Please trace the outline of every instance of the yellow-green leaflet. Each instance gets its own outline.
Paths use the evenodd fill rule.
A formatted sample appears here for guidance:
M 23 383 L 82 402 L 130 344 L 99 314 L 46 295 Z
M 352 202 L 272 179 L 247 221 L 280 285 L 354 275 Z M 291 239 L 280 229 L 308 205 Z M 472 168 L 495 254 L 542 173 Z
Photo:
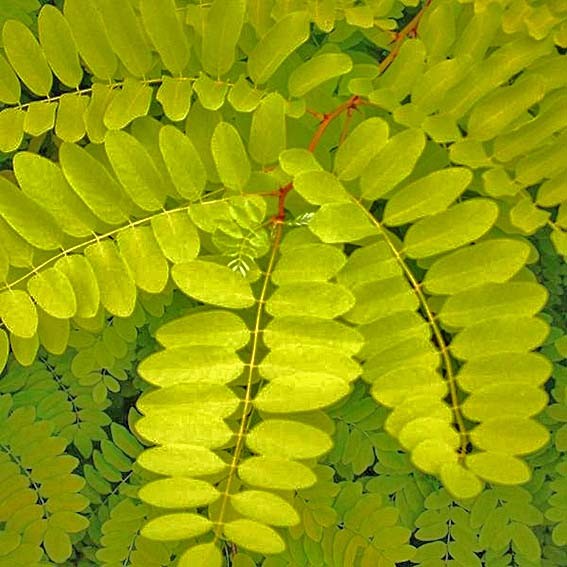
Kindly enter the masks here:
M 221 180 L 226 187 L 240 191 L 243 190 L 251 175 L 251 168 L 249 160 L 241 138 L 235 127 L 226 122 L 221 122 L 216 127 L 211 140 L 211 151 Z
M 283 97 L 278 93 L 271 93 L 262 100 L 253 115 L 248 146 L 251 157 L 257 162 L 262 165 L 276 162 L 280 153 L 286 148 L 286 130 L 285 107 L 286 103 Z
M 0 295 L 0 315 L 8 330 L 16 336 L 24 338 L 32 338 L 35 334 L 37 329 L 38 321 L 37 311 L 35 305 L 32 301 L 27 293 L 21 290 L 4 291 Z
M 290 74 L 288 82 L 288 89 L 291 96 L 298 97 L 303 96 L 324 82 L 347 73 L 352 69 L 352 60 L 348 55 L 341 53 L 330 53 L 319 55 L 303 63 Z
M 11 152 L 18 149 L 22 141 L 24 132 L 24 122 L 26 114 L 25 112 L 18 108 L 6 108 L 0 112 L 0 151 L 5 152 Z
M 84 120 L 84 115 L 89 102 L 89 97 L 69 93 L 62 96 L 59 102 L 55 127 L 55 132 L 58 137 L 67 142 L 75 142 L 80 140 L 85 134 L 86 128 Z
M 2 54 L 0 54 L 0 101 L 9 104 L 17 104 L 20 99 L 21 90 L 20 83 L 15 73 Z

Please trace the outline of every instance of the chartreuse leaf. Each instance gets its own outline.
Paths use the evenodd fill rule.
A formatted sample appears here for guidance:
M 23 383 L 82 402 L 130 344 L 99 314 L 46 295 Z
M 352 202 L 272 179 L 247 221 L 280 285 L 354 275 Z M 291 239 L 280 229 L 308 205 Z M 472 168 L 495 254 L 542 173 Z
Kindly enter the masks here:
M 160 386 L 189 383 L 197 383 L 202 382 L 216 384 L 225 384 L 235 379 L 242 372 L 243 364 L 231 349 L 218 346 L 188 346 L 171 348 L 148 357 L 141 363 L 138 369 L 141 376 L 150 383 Z
M 131 272 L 137 286 L 148 293 L 161 293 L 166 286 L 169 276 L 169 267 L 166 259 L 160 248 L 150 227 L 130 227 L 120 232 L 118 236 L 118 243 L 120 252 Z
M 55 113 L 58 108 L 58 103 L 55 102 L 40 101 L 29 104 L 25 115 L 23 127 L 25 132 L 30 134 L 33 136 L 38 136 L 52 129 L 55 123 Z
M 251 168 L 249 160 L 241 138 L 235 127 L 226 122 L 220 122 L 215 129 L 211 141 L 211 150 L 218 172 L 220 178 L 226 187 L 240 191 L 243 190 L 251 175 Z
M 537 204 L 544 207 L 549 207 L 557 205 L 564 201 L 567 201 L 567 172 L 562 172 L 561 174 L 545 182 L 539 187 L 537 195 Z
M 236 48 L 244 22 L 244 18 L 246 11 L 246 2 L 242 0 L 214 0 L 205 18 L 202 36 L 203 38 L 201 57 L 203 68 L 209 75 L 219 78 L 230 70 L 234 62 Z
M 61 96 L 57 111 L 57 118 L 55 124 L 55 132 L 58 137 L 67 142 L 76 142 L 85 136 L 86 128 L 84 117 L 89 101 L 88 97 L 72 93 L 68 93 Z
M 73 36 L 81 56 L 89 68 L 96 77 L 109 81 L 113 76 L 118 64 L 116 56 L 110 44 L 107 33 L 97 6 L 90 0 L 66 0 L 63 9 L 65 18 L 69 23 L 73 32 Z
M 284 171 L 290 175 L 295 176 L 305 172 L 322 170 L 321 166 L 311 152 L 306 149 L 300 148 L 288 148 L 280 153 L 279 158 L 280 165 Z
M 214 543 L 205 543 L 190 548 L 181 555 L 178 563 L 179 567 L 191 567 L 199 563 L 203 567 L 222 567 L 223 561 L 223 557 L 221 551 L 216 547 Z
M 39 339 L 37 334 L 30 338 L 22 338 L 15 335 L 11 335 L 11 349 L 17 362 L 22 366 L 26 367 L 32 365 L 37 355 L 39 347 Z
M 24 132 L 24 123 L 26 114 L 21 108 L 6 108 L 0 112 L 0 151 L 7 153 L 18 149 L 22 141 Z
M 334 247 L 322 244 L 308 244 L 293 249 L 293 253 L 282 255 L 272 274 L 272 281 L 278 285 L 287 284 L 298 282 L 319 281 L 327 281 L 337 274 L 344 265 L 346 261 L 344 254 L 338 249 Z
M 91 142 L 98 144 L 103 143 L 105 135 L 108 130 L 104 123 L 104 117 L 107 108 L 110 102 L 117 93 L 108 85 L 100 83 L 94 83 L 91 92 L 91 99 L 84 116 L 86 131 Z
M 294 188 L 307 202 L 318 205 L 336 202 L 348 202 L 351 200 L 349 195 L 340 181 L 331 173 L 324 171 L 308 171 L 299 174 L 294 180 Z
M 3 25 L 2 34 L 3 46 L 8 60 L 25 85 L 37 96 L 48 97 L 52 84 L 53 77 L 44 53 L 31 31 L 20 20 L 9 19 Z
M 248 146 L 249 151 L 252 158 L 261 165 L 265 165 L 276 162 L 280 153 L 286 148 L 286 129 L 285 112 L 286 102 L 279 93 L 271 93 L 260 102 L 252 117 L 252 121 Z
M 483 484 L 474 473 L 461 465 L 453 462 L 449 462 L 441 466 L 440 473 L 440 477 L 444 486 L 451 494 L 460 499 L 466 499 L 475 497 L 479 495 L 483 488 Z
M 195 226 L 188 215 L 185 211 L 178 211 L 174 212 L 168 212 L 159 216 L 155 216 L 151 221 L 151 226 L 157 241 L 162 251 L 167 258 L 174 263 L 178 263 L 190 261 L 197 257 L 200 247 L 199 235 Z
M 138 493 L 138 497 L 142 500 L 154 506 L 165 508 L 191 508 L 203 506 L 215 501 L 220 495 L 212 485 L 207 482 L 199 480 L 180 477 L 159 480 L 151 482 L 143 486 Z
M 202 302 L 229 308 L 242 308 L 249 307 L 254 304 L 255 300 L 249 284 L 237 273 L 225 266 L 201 260 L 192 260 L 194 261 L 177 264 L 172 268 L 172 276 L 175 282 L 184 293 Z
M 426 216 L 444 211 L 463 193 L 472 180 L 472 172 L 465 168 L 454 167 L 436 171 L 400 189 L 387 202 L 383 217 L 384 224 L 391 226 L 398 226 L 406 224 Z
M 60 355 L 64 353 L 68 344 L 70 333 L 69 319 L 60 319 L 53 317 L 40 308 L 38 311 L 38 337 L 41 344 L 47 351 L 53 354 Z
M 310 468 L 301 463 L 277 457 L 270 457 L 258 456 L 249 458 L 241 462 L 238 469 L 239 477 L 247 484 L 273 490 L 296 490 L 302 488 L 306 488 L 315 484 L 317 477 Z
M 199 154 L 190 139 L 174 126 L 168 125 L 161 128 L 159 135 L 159 147 L 169 174 L 180 196 L 193 200 L 198 198 L 204 189 L 207 179 L 206 170 Z
M 439 314 L 440 320 L 449 326 L 462 327 L 468 326 L 483 320 L 507 315 L 526 316 L 534 315 L 542 309 L 548 298 L 548 292 L 544 286 L 529 282 L 512 282 L 500 284 L 488 283 L 454 295 L 445 302 Z
M 172 121 L 177 122 L 185 119 L 190 109 L 193 86 L 190 80 L 186 78 L 173 78 L 165 75 L 162 79 L 162 83 L 157 92 L 156 98 L 161 104 L 167 117 Z
M 35 247 L 44 250 L 59 249 L 62 245 L 62 231 L 49 214 L 20 190 L 17 186 L 10 182 L 4 177 L 0 177 L 0 215 L 18 234 Z
M 232 312 L 220 310 L 213 310 L 204 312 L 194 313 L 167 323 L 158 329 L 156 336 L 157 340 L 165 347 L 214 345 L 231 347 L 236 350 L 245 346 L 250 339 L 250 332 L 243 321 Z
M 194 84 L 194 90 L 198 97 L 201 104 L 204 109 L 213 111 L 217 110 L 223 106 L 229 87 L 227 83 L 211 79 L 209 76 L 201 71 L 198 78 Z
M 188 444 L 167 444 L 162 446 L 154 447 L 146 450 L 139 455 L 137 461 L 143 468 L 159 474 L 177 477 L 205 476 L 221 472 L 227 467 L 226 463 L 212 451 L 204 447 Z
M 85 250 L 85 254 L 95 273 L 100 293 L 101 303 L 110 313 L 119 317 L 127 317 L 133 312 L 136 301 L 136 286 L 131 274 L 124 260 L 120 255 L 114 242 L 106 240 L 88 246 Z
M 362 122 L 357 126 L 340 146 L 335 157 L 334 169 L 338 178 L 347 181 L 352 180 L 360 176 L 369 163 L 380 151 L 385 145 L 388 139 L 389 128 L 387 123 L 379 117 L 372 117 Z
M 357 205 L 353 203 L 329 203 L 323 205 L 315 214 L 309 223 L 309 229 L 325 243 L 354 242 L 376 234 L 376 230 L 362 209 Z
M 20 83 L 14 71 L 1 53 L 0 55 L 0 76 L 2 78 L 0 82 L 0 101 L 7 104 L 17 104 L 20 100 L 21 90 Z
M 145 538 L 161 541 L 172 541 L 190 538 L 206 533 L 212 528 L 213 524 L 210 520 L 198 514 L 190 513 L 177 513 L 160 516 L 149 521 L 142 529 L 141 533 Z
M 457 204 L 445 211 L 421 220 L 411 226 L 406 234 L 404 241 L 405 253 L 412 258 L 423 258 L 435 255 L 461 246 L 479 238 L 491 228 L 498 216 L 498 207 L 495 202 L 485 199 L 476 198 Z
M 115 94 L 111 99 L 105 111 L 103 120 L 104 126 L 110 130 L 121 130 L 136 118 L 148 115 L 153 92 L 151 87 L 138 80 L 127 77 L 122 85 L 122 89 Z
M 71 283 L 64 273 L 54 268 L 48 268 L 32 276 L 28 282 L 27 286 L 30 294 L 41 308 L 54 317 L 68 319 L 75 315 L 77 308 L 76 298 Z
M 129 2 L 123 3 L 117 3 L 112 0 L 98 0 L 97 8 L 102 18 L 111 46 L 131 74 L 136 77 L 144 77 L 150 69 L 152 61 L 150 49 L 145 40 L 140 24 L 133 7 Z
M 426 274 L 423 283 L 429 293 L 440 294 L 452 294 L 460 292 L 484 283 L 502 283 L 513 277 L 525 264 L 528 258 L 530 251 L 528 244 L 520 240 L 502 239 L 491 239 L 453 252 L 435 261 Z
M 148 34 L 150 39 L 160 56 L 166 68 L 174 75 L 180 75 L 189 61 L 189 43 L 181 22 L 177 17 L 175 1 L 171 0 L 141 0 L 139 6 L 145 30 Z
M 228 100 L 235 110 L 242 112 L 251 112 L 257 108 L 262 98 L 262 93 L 253 87 L 244 75 L 241 75 L 231 88 L 228 94 Z
M 38 323 L 38 317 L 35 305 L 32 301 L 27 293 L 21 290 L 10 290 L 0 293 L 0 316 L 7 329 L 14 335 L 23 338 L 30 338 L 34 336 L 36 332 Z
M 105 137 L 105 150 L 111 164 L 122 186 L 133 202 L 146 211 L 153 211 L 161 209 L 165 201 L 166 190 L 162 179 L 151 157 L 141 143 L 132 135 L 120 130 L 108 132 Z
M 238 519 L 224 524 L 223 530 L 226 537 L 237 545 L 249 550 L 268 555 L 281 553 L 285 549 L 285 545 L 284 541 L 276 531 L 269 527 L 261 523 L 252 520 L 244 519 Z
M 300 521 L 300 517 L 294 508 L 285 500 L 281 497 L 269 492 L 254 490 L 247 490 L 231 496 L 231 504 L 236 511 L 249 518 L 266 524 L 278 526 L 290 526 L 297 525 Z
M 83 318 L 92 318 L 97 314 L 100 302 L 100 293 L 96 277 L 93 268 L 83 255 L 75 254 L 71 255 L 67 255 L 57 260 L 55 267 L 61 272 L 66 275 L 72 286 L 76 299 L 77 307 L 76 316 Z
M 4 370 L 9 354 L 9 350 L 10 348 L 9 343 L 8 336 L 4 330 L 0 328 L 0 373 Z
M 418 159 L 424 150 L 426 139 L 421 129 L 407 129 L 389 139 L 386 144 L 373 158 L 362 173 L 360 184 L 363 198 L 374 200 L 387 194 L 412 172 Z
M 263 84 L 271 77 L 287 57 L 309 38 L 309 15 L 305 12 L 292 12 L 281 19 L 266 33 L 249 54 L 247 63 L 249 75 L 256 84 Z
M 39 13 L 38 22 L 38 28 L 40 41 L 47 60 L 56 76 L 68 87 L 77 88 L 82 80 L 83 72 L 80 62 L 77 49 L 69 23 L 58 9 L 49 5 L 44 5 Z
M 546 382 L 552 371 L 551 363 L 543 356 L 537 353 L 503 352 L 503 353 L 477 357 L 465 363 L 457 375 L 457 381 L 462 389 L 469 392 L 474 392 L 492 384 L 500 382 L 513 383 L 517 384 L 518 389 L 530 386 L 538 387 Z
M 483 356 L 500 353 L 520 353 L 529 351 L 538 347 L 543 343 L 549 332 L 549 325 L 541 319 L 527 317 L 509 316 L 481 321 L 467 327 L 456 336 L 451 345 L 451 352 L 458 358 L 465 360 L 471 360 Z
M 115 225 L 125 222 L 128 218 L 120 206 L 124 201 L 122 189 L 101 163 L 88 153 L 85 149 L 70 143 L 63 143 L 60 149 L 59 156 L 62 169 L 66 179 L 75 192 L 97 217 L 107 223 Z
M 331 438 L 324 432 L 307 424 L 291 420 L 269 419 L 258 424 L 247 434 L 246 443 L 251 450 L 257 453 L 268 456 L 278 456 L 291 459 L 307 459 L 320 456 L 330 450 L 332 446 Z
M 317 56 L 303 63 L 294 70 L 289 77 L 288 84 L 288 90 L 290 95 L 294 97 L 301 97 L 326 81 L 348 73 L 352 70 L 352 61 L 349 56 L 343 53 L 325 53 Z

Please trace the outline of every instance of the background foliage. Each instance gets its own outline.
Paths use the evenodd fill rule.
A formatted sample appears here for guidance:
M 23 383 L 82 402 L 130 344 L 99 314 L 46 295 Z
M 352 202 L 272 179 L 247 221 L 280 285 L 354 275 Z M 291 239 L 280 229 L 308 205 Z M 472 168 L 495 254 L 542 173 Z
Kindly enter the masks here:
M 567 566 L 567 350 L 565 301 L 567 238 L 566 86 L 567 4 L 562 0 L 296 0 L 63 0 L 5 0 L 1 3 L 0 104 L 0 370 L 0 566 L 316 566 Z

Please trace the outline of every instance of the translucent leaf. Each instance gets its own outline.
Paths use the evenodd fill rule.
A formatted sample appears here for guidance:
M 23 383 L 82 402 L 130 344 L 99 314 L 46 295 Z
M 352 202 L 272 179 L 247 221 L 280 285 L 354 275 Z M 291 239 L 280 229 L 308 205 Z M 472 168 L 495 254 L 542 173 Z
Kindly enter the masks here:
M 127 317 L 133 312 L 136 302 L 136 286 L 129 269 L 120 255 L 114 242 L 106 240 L 89 246 L 85 250 L 85 256 L 94 269 L 100 293 L 101 303 L 110 313 L 119 317 Z
M 151 225 L 160 247 L 167 258 L 174 263 L 188 262 L 197 257 L 200 247 L 199 235 L 195 226 L 185 211 L 178 211 L 153 217 L 151 221 Z
M 529 467 L 521 460 L 508 454 L 492 452 L 482 452 L 473 454 L 467 455 L 466 460 L 466 466 L 477 475 L 488 482 L 497 483 L 507 485 L 522 484 L 530 480 L 531 474 Z
M 423 283 L 428 292 L 438 294 L 454 294 L 487 282 L 502 283 L 513 277 L 525 264 L 528 258 L 530 250 L 528 244 L 520 240 L 502 239 L 488 240 L 453 252 L 435 261 L 429 269 L 424 279 Z
M 215 453 L 208 449 L 194 445 L 180 444 L 167 444 L 167 445 L 151 448 L 140 454 L 137 460 L 138 464 L 144 468 L 159 474 L 178 477 L 205 476 L 218 473 L 224 470 L 227 465 Z
M 136 118 L 148 115 L 153 92 L 151 87 L 138 80 L 127 77 L 122 85 L 122 89 L 115 94 L 110 101 L 104 113 L 103 123 L 110 130 L 121 130 Z
M 222 183 L 227 187 L 238 191 L 242 191 L 246 185 L 250 177 L 251 169 L 250 163 L 240 136 L 236 128 L 227 122 L 220 122 L 215 129 L 211 141 L 211 151 Z
M 191 82 L 185 78 L 174 78 L 167 76 L 163 76 L 162 83 L 157 92 L 156 98 L 161 104 L 164 110 L 165 115 L 172 121 L 177 122 L 185 119 L 190 109 L 193 86 Z
M 337 350 L 347 355 L 354 355 L 359 351 L 363 341 L 362 337 L 356 330 L 334 321 L 298 316 L 300 317 L 279 317 L 271 321 L 264 330 L 263 340 L 268 348 L 273 348 L 279 344 L 285 344 L 290 347 L 299 346 L 316 346 L 325 347 Z
M 472 180 L 472 174 L 470 170 L 465 168 L 454 167 L 439 170 L 425 176 L 395 192 L 393 196 L 387 202 L 382 221 L 389 226 L 398 226 L 406 224 L 423 217 L 444 211 L 463 193 Z
M 7 329 L 16 336 L 24 338 L 30 338 L 34 336 L 37 330 L 38 320 L 37 312 L 34 304 L 27 293 L 21 290 L 9 290 L 0 293 L 0 316 Z
M 138 287 L 149 293 L 161 293 L 165 287 L 169 278 L 169 266 L 162 252 L 150 227 L 131 227 L 119 233 L 118 242 L 120 252 L 131 272 L 135 282 Z
M 389 128 L 387 123 L 379 117 L 372 117 L 358 124 L 342 144 L 340 145 L 335 157 L 334 168 L 338 178 L 347 181 L 352 180 L 360 176 L 367 167 L 371 161 L 384 147 L 388 139 Z
M 549 325 L 541 319 L 528 317 L 524 318 L 511 316 L 495 319 L 485 320 L 467 327 L 457 335 L 451 344 L 451 351 L 453 355 L 461 359 L 468 360 L 492 354 L 508 352 L 520 353 L 529 351 L 538 347 L 543 343 L 549 332 Z
M 281 497 L 269 492 L 254 490 L 248 490 L 231 496 L 231 505 L 236 511 L 249 518 L 266 524 L 278 526 L 290 526 L 297 525 L 300 521 L 299 516 L 293 507 L 285 500 Z
M 38 312 L 39 319 L 38 324 L 38 335 L 41 345 L 49 352 L 53 354 L 60 355 L 64 353 L 68 345 L 70 330 L 69 320 L 65 319 L 58 319 L 46 313 L 43 309 L 39 309 Z
M 260 103 L 262 96 L 261 91 L 259 91 L 252 86 L 246 78 L 245 75 L 241 75 L 229 91 L 228 96 L 228 100 L 235 110 L 242 112 L 250 112 L 256 109 Z
M 3 55 L 0 55 L 0 77 L 2 77 L 0 84 L 0 101 L 7 104 L 18 104 L 20 100 L 21 90 L 20 83 L 12 68 L 5 59 Z
M 483 484 L 476 475 L 461 465 L 456 463 L 447 463 L 440 468 L 440 476 L 444 486 L 455 498 L 462 499 L 474 498 L 480 494 L 483 488 Z
M 108 131 L 105 137 L 105 151 L 116 174 L 125 191 L 138 206 L 146 211 L 155 211 L 163 208 L 166 192 L 163 181 L 151 157 L 141 143 L 133 136 L 123 131 Z
M 280 153 L 279 158 L 280 165 L 284 171 L 290 175 L 295 176 L 305 172 L 322 170 L 321 166 L 313 155 L 313 153 L 303 148 L 288 148 Z
M 410 227 L 406 234 L 404 241 L 405 253 L 412 258 L 422 258 L 432 256 L 446 251 L 451 250 L 475 240 L 484 234 L 492 227 L 498 216 L 498 207 L 495 202 L 485 199 L 478 198 L 462 202 L 443 212 L 421 220 Z
M 350 202 L 350 196 L 336 176 L 326 171 L 307 171 L 298 175 L 294 180 L 294 190 L 302 196 L 307 202 L 318 205 L 337 202 Z
M 326 53 L 314 57 L 303 63 L 293 70 L 289 77 L 288 84 L 288 90 L 290 95 L 294 97 L 301 97 L 328 80 L 335 78 L 350 72 L 352 69 L 352 61 L 350 57 L 343 53 Z
M 264 554 L 278 554 L 285 550 L 285 544 L 283 540 L 277 532 L 265 525 L 255 521 L 243 519 L 239 519 L 226 523 L 223 528 L 224 533 L 227 539 L 244 548 Z
M 512 282 L 499 284 L 488 283 L 454 295 L 445 302 L 439 314 L 441 321 L 449 326 L 462 327 L 471 325 L 476 322 L 483 320 L 507 315 L 524 316 L 534 315 L 541 310 L 546 303 L 549 295 L 545 287 L 538 284 L 527 282 Z
M 212 528 L 213 524 L 210 520 L 198 514 L 188 513 L 177 513 L 162 516 L 152 519 L 142 528 L 141 533 L 142 536 L 152 540 L 169 541 L 191 538 L 207 533 Z
M 318 27 L 323 31 L 328 33 L 333 30 L 335 22 L 336 0 L 314 0 L 311 4 L 311 17 Z
M 4 177 L 0 177 L 0 215 L 18 234 L 35 247 L 44 250 L 54 250 L 62 247 L 62 233 L 59 227 L 48 213 L 23 193 L 19 188 Z
M 261 165 L 265 165 L 276 162 L 280 153 L 286 148 L 286 122 L 285 118 L 286 102 L 282 96 L 278 93 L 271 93 L 262 100 L 252 116 L 252 121 L 248 146 L 249 151 L 252 158 Z
M 55 122 L 55 114 L 58 107 L 58 102 L 37 101 L 39 102 L 30 103 L 25 114 L 23 127 L 25 132 L 30 134 L 35 137 L 53 129 Z
M 142 78 L 146 76 L 152 64 L 151 52 L 146 42 L 138 19 L 130 2 L 118 3 L 111 0 L 97 0 L 97 8 L 102 18 L 112 48 L 133 76 Z
M 7 108 L 0 111 L 0 152 L 8 153 L 18 149 L 22 141 L 24 132 L 24 122 L 26 114 L 21 108 Z
M 58 137 L 67 142 L 75 142 L 81 139 L 85 134 L 86 128 L 84 120 L 84 116 L 89 102 L 89 98 L 75 94 L 68 93 L 61 96 L 57 111 L 57 118 L 55 124 L 55 132 Z
M 290 316 L 304 316 L 317 317 L 323 319 L 333 319 L 349 310 L 354 304 L 355 300 L 351 292 L 341 286 L 324 282 L 311 282 L 284 285 L 275 291 L 266 303 L 266 311 L 275 317 Z
M 525 417 L 531 417 L 542 411 L 548 403 L 548 397 L 544 390 L 525 384 L 520 388 L 518 382 L 504 382 L 485 386 L 474 391 L 462 404 L 462 413 L 469 419 L 477 421 L 483 421 L 497 415 L 511 415 Z
M 91 265 L 83 255 L 74 254 L 72 255 L 67 255 L 57 261 L 55 265 L 56 269 L 62 272 L 67 277 L 71 284 L 76 298 L 77 307 L 76 316 L 83 318 L 92 318 L 97 314 L 100 302 L 100 293 L 94 271 Z
M 120 206 L 125 197 L 119 185 L 99 161 L 89 154 L 85 149 L 74 144 L 64 143 L 60 148 L 59 155 L 61 167 L 68 182 L 81 199 L 98 218 L 112 225 L 117 225 L 127 221 L 128 217 Z
M 4 23 L 2 31 L 3 46 L 8 60 L 16 72 L 29 89 L 38 96 L 47 97 L 51 88 L 53 78 L 44 53 L 31 31 L 21 21 L 10 19 Z
M 253 81 L 257 84 L 263 84 L 273 75 L 287 57 L 309 38 L 309 15 L 305 12 L 292 12 L 281 19 L 265 34 L 250 53 L 248 57 L 248 72 Z
M 270 419 L 261 422 L 248 433 L 246 443 L 251 450 L 257 453 L 268 456 L 278 456 L 291 459 L 305 459 L 317 457 L 329 451 L 332 446 L 331 438 L 325 433 L 319 429 L 298 421 Z
M 39 342 L 37 334 L 30 338 L 23 338 L 13 335 L 11 337 L 11 350 L 17 362 L 22 366 L 27 367 L 32 365 L 37 355 L 39 347 Z
M 81 56 L 95 76 L 108 81 L 112 79 L 118 64 L 116 56 L 110 44 L 98 7 L 90 0 L 66 0 L 63 9 L 65 18 L 69 23 L 73 32 L 73 36 Z
M 57 563 L 62 563 L 70 557 L 72 552 L 72 547 L 70 539 L 67 533 L 59 527 L 49 526 L 45 532 L 43 539 L 43 544 L 50 559 Z
M 159 135 L 159 147 L 169 174 L 178 192 L 181 196 L 191 200 L 196 199 L 200 196 L 205 187 L 207 176 L 206 170 L 199 154 L 190 139 L 174 126 L 168 125 L 161 128 Z
M 178 563 L 179 567 L 192 567 L 200 562 L 201 567 L 222 567 L 223 559 L 221 552 L 214 543 L 204 543 L 190 548 L 181 555 Z
M 470 432 L 471 441 L 478 448 L 491 452 L 509 455 L 521 455 L 533 452 L 544 446 L 549 440 L 549 433 L 545 427 L 536 421 L 516 416 L 502 416 L 489 419 L 482 422 Z
M 556 177 L 545 182 L 539 187 L 537 195 L 537 204 L 544 207 L 549 207 L 557 205 L 564 201 L 567 201 L 567 172 L 564 172 Z
M 27 285 L 30 294 L 38 304 L 43 309 L 49 314 L 56 318 L 67 319 L 75 315 L 77 308 L 77 304 L 74 292 L 71 283 L 64 273 L 54 268 L 48 268 L 31 277 Z
M 192 479 L 176 477 L 158 480 L 148 483 L 141 487 L 138 493 L 138 497 L 142 500 L 154 506 L 165 508 L 193 508 L 203 506 L 215 501 L 221 494 L 208 482 Z
M 167 69 L 174 75 L 180 75 L 188 63 L 190 54 L 188 40 L 181 22 L 177 17 L 176 6 L 174 0 L 142 0 L 139 5 L 144 27 Z
M 76 89 L 79 85 L 83 76 L 83 71 L 80 63 L 77 49 L 69 23 L 58 9 L 49 5 L 44 5 L 39 13 L 38 24 L 39 38 L 47 61 L 60 81 L 67 86 Z
M 85 125 L 88 136 L 92 143 L 101 144 L 104 140 L 105 135 L 108 130 L 103 121 L 106 110 L 110 102 L 118 92 L 108 85 L 100 83 L 94 83 L 91 90 L 91 99 L 84 116 Z
M 255 300 L 249 285 L 241 276 L 225 266 L 200 260 L 176 264 L 172 269 L 172 276 L 175 282 L 184 293 L 202 302 L 229 308 L 240 308 L 249 307 L 254 304 Z
M 6 333 L 3 329 L 0 329 L 0 372 L 4 371 L 9 354 L 9 349 L 10 349 L 8 337 Z
M 199 346 L 203 345 L 218 346 L 225 346 L 236 350 L 245 346 L 250 341 L 250 332 L 242 319 L 232 312 L 217 310 L 203 312 L 193 313 L 169 322 L 159 328 L 156 334 L 156 339 L 164 346 L 169 348 L 179 346 Z
M 302 488 L 306 488 L 315 484 L 317 478 L 310 468 L 303 464 L 277 457 L 262 457 L 251 457 L 241 462 L 238 468 L 238 473 L 243 482 L 250 485 L 275 490 L 297 490 Z
M 467 126 L 468 136 L 481 141 L 492 139 L 529 108 L 538 102 L 545 93 L 544 87 L 538 75 L 527 75 L 510 86 L 506 86 L 495 90 L 480 101 L 473 109 L 469 117 Z
M 412 172 L 418 159 L 424 150 L 426 140 L 422 130 L 418 129 L 407 129 L 390 138 L 386 144 L 370 162 L 363 172 L 360 182 L 363 197 L 370 200 L 374 200 L 385 195 Z
M 448 444 L 443 440 L 439 439 L 426 439 L 414 448 L 411 454 L 411 460 L 413 464 L 425 473 L 439 475 L 441 467 L 445 466 L 449 463 L 457 463 L 457 455 L 453 446 Z
M 329 374 L 299 372 L 295 375 L 284 376 L 270 381 L 255 398 L 254 404 L 259 410 L 274 413 L 290 413 L 316 410 L 333 404 L 348 394 L 352 388 L 342 379 Z
M 487 356 L 481 356 L 467 362 L 460 370 L 457 376 L 457 380 L 461 388 L 470 392 L 475 392 L 481 389 L 500 382 L 509 383 L 516 383 L 518 389 L 523 388 L 529 391 L 529 386 L 535 387 L 543 385 L 551 374 L 552 368 L 551 364 L 543 355 L 536 353 L 503 353 Z
M 228 84 L 221 81 L 216 81 L 212 79 L 207 75 L 200 71 L 199 77 L 195 82 L 193 87 L 203 108 L 213 111 L 217 110 L 223 106 L 227 92 L 229 88 Z
M 242 0 L 214 0 L 205 18 L 202 35 L 203 39 L 201 58 L 203 69 L 211 76 L 219 78 L 230 70 L 234 62 L 236 48 L 244 22 L 244 18 L 246 10 L 246 2 Z
M 376 235 L 377 230 L 371 223 L 368 217 L 359 205 L 352 203 L 330 203 L 322 206 L 315 214 L 309 223 L 309 229 L 324 242 L 328 243 L 351 242 L 355 242 L 369 236 Z
M 192 347 L 178 347 L 155 353 L 142 361 L 138 368 L 139 374 L 147 381 L 155 385 L 162 386 L 187 383 L 195 383 L 226 384 L 238 377 L 243 369 L 243 363 L 232 349 L 212 346 L 194 346 Z
M 342 252 L 337 248 L 322 244 L 313 244 L 299 247 L 294 249 L 292 254 L 283 254 L 276 266 L 272 274 L 272 281 L 277 285 L 281 285 L 299 282 L 318 281 L 327 281 L 334 277 L 345 264 L 346 258 Z

